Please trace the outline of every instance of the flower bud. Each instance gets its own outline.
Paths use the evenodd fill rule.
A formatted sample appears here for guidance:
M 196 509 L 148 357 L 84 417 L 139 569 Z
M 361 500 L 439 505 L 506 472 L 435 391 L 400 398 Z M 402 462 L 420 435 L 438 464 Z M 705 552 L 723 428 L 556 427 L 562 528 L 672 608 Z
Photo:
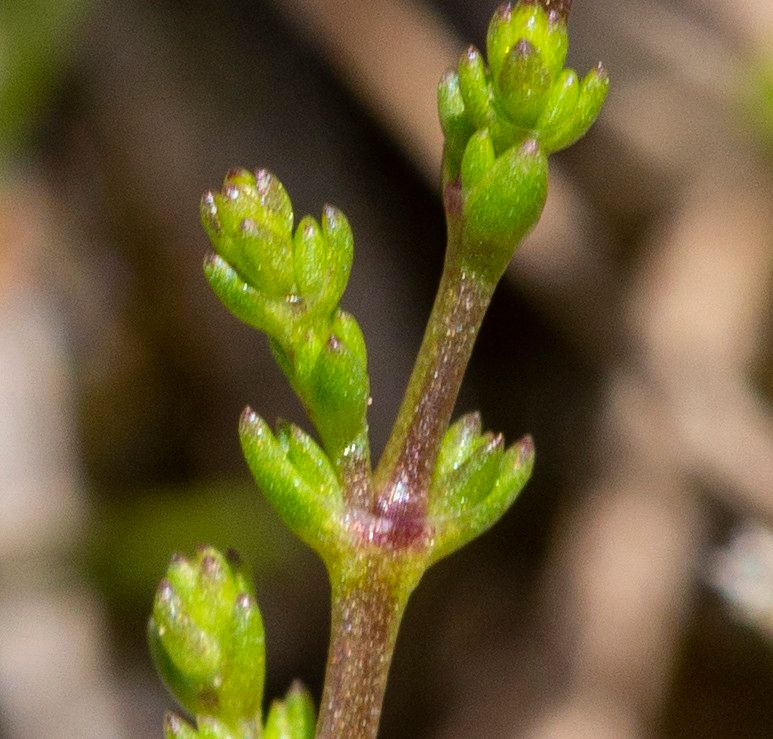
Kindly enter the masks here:
M 265 664 L 263 623 L 250 584 L 235 559 L 228 560 L 213 548 L 200 548 L 192 561 L 178 555 L 174 557 L 157 591 L 149 624 L 149 641 L 156 665 L 170 690 L 184 707 L 195 715 L 215 716 L 230 726 L 254 722 L 260 714 Z M 183 724 L 170 717 L 166 722 L 173 728 L 179 725 L 179 736 L 185 736 Z

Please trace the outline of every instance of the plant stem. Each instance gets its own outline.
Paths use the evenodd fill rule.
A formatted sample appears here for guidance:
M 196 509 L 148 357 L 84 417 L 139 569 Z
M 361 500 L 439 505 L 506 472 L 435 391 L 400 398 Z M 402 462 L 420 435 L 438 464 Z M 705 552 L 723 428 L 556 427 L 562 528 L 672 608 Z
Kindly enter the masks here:
M 408 584 L 394 573 L 401 566 L 382 551 L 370 557 L 364 556 L 359 560 L 356 578 L 333 578 L 331 638 L 324 689 L 317 728 L 317 739 L 370 739 L 376 737 L 390 664 L 399 626 L 408 597 L 415 583 Z
M 376 737 L 388 672 L 400 622 L 409 595 L 426 566 L 426 525 L 429 485 L 440 444 L 450 420 L 469 358 L 496 283 L 467 268 L 462 253 L 460 184 L 448 183 L 444 192 L 449 228 L 448 247 L 441 281 L 419 354 L 392 434 L 372 481 L 367 469 L 357 465 L 343 467 L 349 528 L 357 544 L 352 559 L 344 558 L 346 573 L 331 569 L 333 587 L 331 641 L 317 733 L 318 739 L 368 739 Z
M 482 321 L 492 296 L 495 285 L 463 267 L 458 256 L 458 245 L 454 230 L 450 228 L 448 250 L 439 288 L 420 350 L 392 433 L 375 474 L 376 512 L 395 521 L 405 520 L 407 524 L 423 521 L 426 515 L 428 490 L 434 465 L 442 438 L 450 420 L 469 358 Z

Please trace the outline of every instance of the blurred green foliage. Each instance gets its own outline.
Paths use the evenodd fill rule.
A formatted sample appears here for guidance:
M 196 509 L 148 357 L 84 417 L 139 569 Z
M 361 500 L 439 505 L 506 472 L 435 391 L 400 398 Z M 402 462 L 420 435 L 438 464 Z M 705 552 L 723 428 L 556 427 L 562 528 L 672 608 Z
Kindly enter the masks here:
M 0 4 L 0 167 L 25 142 L 40 114 L 45 97 L 51 90 L 55 79 L 62 69 L 73 49 L 72 40 L 86 11 L 93 0 L 3 0 Z

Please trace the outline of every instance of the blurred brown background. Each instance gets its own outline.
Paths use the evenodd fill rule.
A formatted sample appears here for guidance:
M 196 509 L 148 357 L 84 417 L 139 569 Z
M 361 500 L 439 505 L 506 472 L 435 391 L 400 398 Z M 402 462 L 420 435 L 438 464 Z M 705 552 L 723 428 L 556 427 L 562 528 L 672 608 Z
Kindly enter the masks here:
M 368 341 L 373 397 L 370 419 L 375 450 L 384 444 L 421 336 L 442 262 L 443 222 L 436 184 L 441 142 L 434 110 L 434 83 L 468 40 L 481 45 L 495 3 L 430 0 L 187 0 L 3 0 L 0 10 L 0 736 L 16 737 L 159 737 L 161 716 L 171 703 L 152 672 L 143 636 L 152 593 L 170 554 L 202 542 L 237 547 L 252 565 L 268 631 L 268 699 L 299 677 L 319 695 L 327 638 L 327 585 L 321 564 L 289 536 L 249 481 L 236 438 L 237 415 L 248 402 L 265 415 L 304 419 L 261 338 L 228 315 L 209 291 L 200 272 L 207 241 L 197 222 L 198 197 L 233 165 L 268 166 L 285 181 L 299 216 L 332 201 L 349 215 L 358 247 L 345 306 L 359 318 Z M 584 141 L 552 159 L 551 195 L 542 223 L 517 255 L 484 323 L 458 409 L 481 408 L 486 425 L 513 438 L 530 430 L 539 450 L 535 476 L 513 509 L 489 534 L 428 573 L 407 611 L 386 700 L 383 737 L 767 737 L 773 735 L 773 382 L 771 275 L 773 271 L 773 6 L 766 0 L 730 4 L 712 0 L 575 0 L 569 62 L 583 72 L 601 58 L 612 73 L 612 90 L 601 119 Z

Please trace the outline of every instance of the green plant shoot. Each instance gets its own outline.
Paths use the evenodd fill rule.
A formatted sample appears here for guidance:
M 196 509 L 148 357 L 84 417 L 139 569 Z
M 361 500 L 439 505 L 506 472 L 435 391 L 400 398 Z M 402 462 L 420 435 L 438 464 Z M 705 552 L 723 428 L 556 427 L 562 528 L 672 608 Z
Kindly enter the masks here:
M 534 444 L 528 435 L 508 447 L 500 434 L 483 431 L 479 414 L 469 414 L 450 424 L 454 405 L 477 333 L 496 286 L 518 245 L 540 217 L 548 190 L 547 156 L 579 140 L 597 118 L 607 93 L 608 78 L 601 64 L 582 78 L 567 68 L 569 0 L 524 0 L 499 7 L 490 23 L 484 56 L 471 46 L 438 84 L 438 113 L 445 140 L 441 182 L 448 229 L 447 253 L 436 301 L 391 437 L 375 470 L 371 465 L 366 417 L 370 394 L 365 341 L 355 318 L 339 308 L 353 260 L 353 233 L 344 214 L 326 205 L 319 221 L 307 216 L 296 222 L 290 198 L 280 180 L 266 170 L 228 172 L 221 190 L 203 195 L 200 217 L 214 249 L 203 269 L 214 292 L 236 317 L 267 335 L 273 355 L 307 411 L 321 443 L 297 426 L 282 422 L 273 427 L 248 407 L 238 427 L 244 455 L 258 486 L 290 529 L 323 558 L 331 580 L 333 611 L 327 672 L 318 720 L 309 694 L 297 684 L 262 715 L 264 671 L 263 626 L 250 584 L 236 560 L 202 548 L 192 561 L 175 556 L 157 592 L 149 630 L 151 649 L 162 677 L 196 726 L 171 713 L 164 724 L 167 737 L 229 737 L 302 738 L 375 737 L 393 648 L 405 604 L 427 568 L 488 529 L 505 513 L 528 481 L 534 462 Z

